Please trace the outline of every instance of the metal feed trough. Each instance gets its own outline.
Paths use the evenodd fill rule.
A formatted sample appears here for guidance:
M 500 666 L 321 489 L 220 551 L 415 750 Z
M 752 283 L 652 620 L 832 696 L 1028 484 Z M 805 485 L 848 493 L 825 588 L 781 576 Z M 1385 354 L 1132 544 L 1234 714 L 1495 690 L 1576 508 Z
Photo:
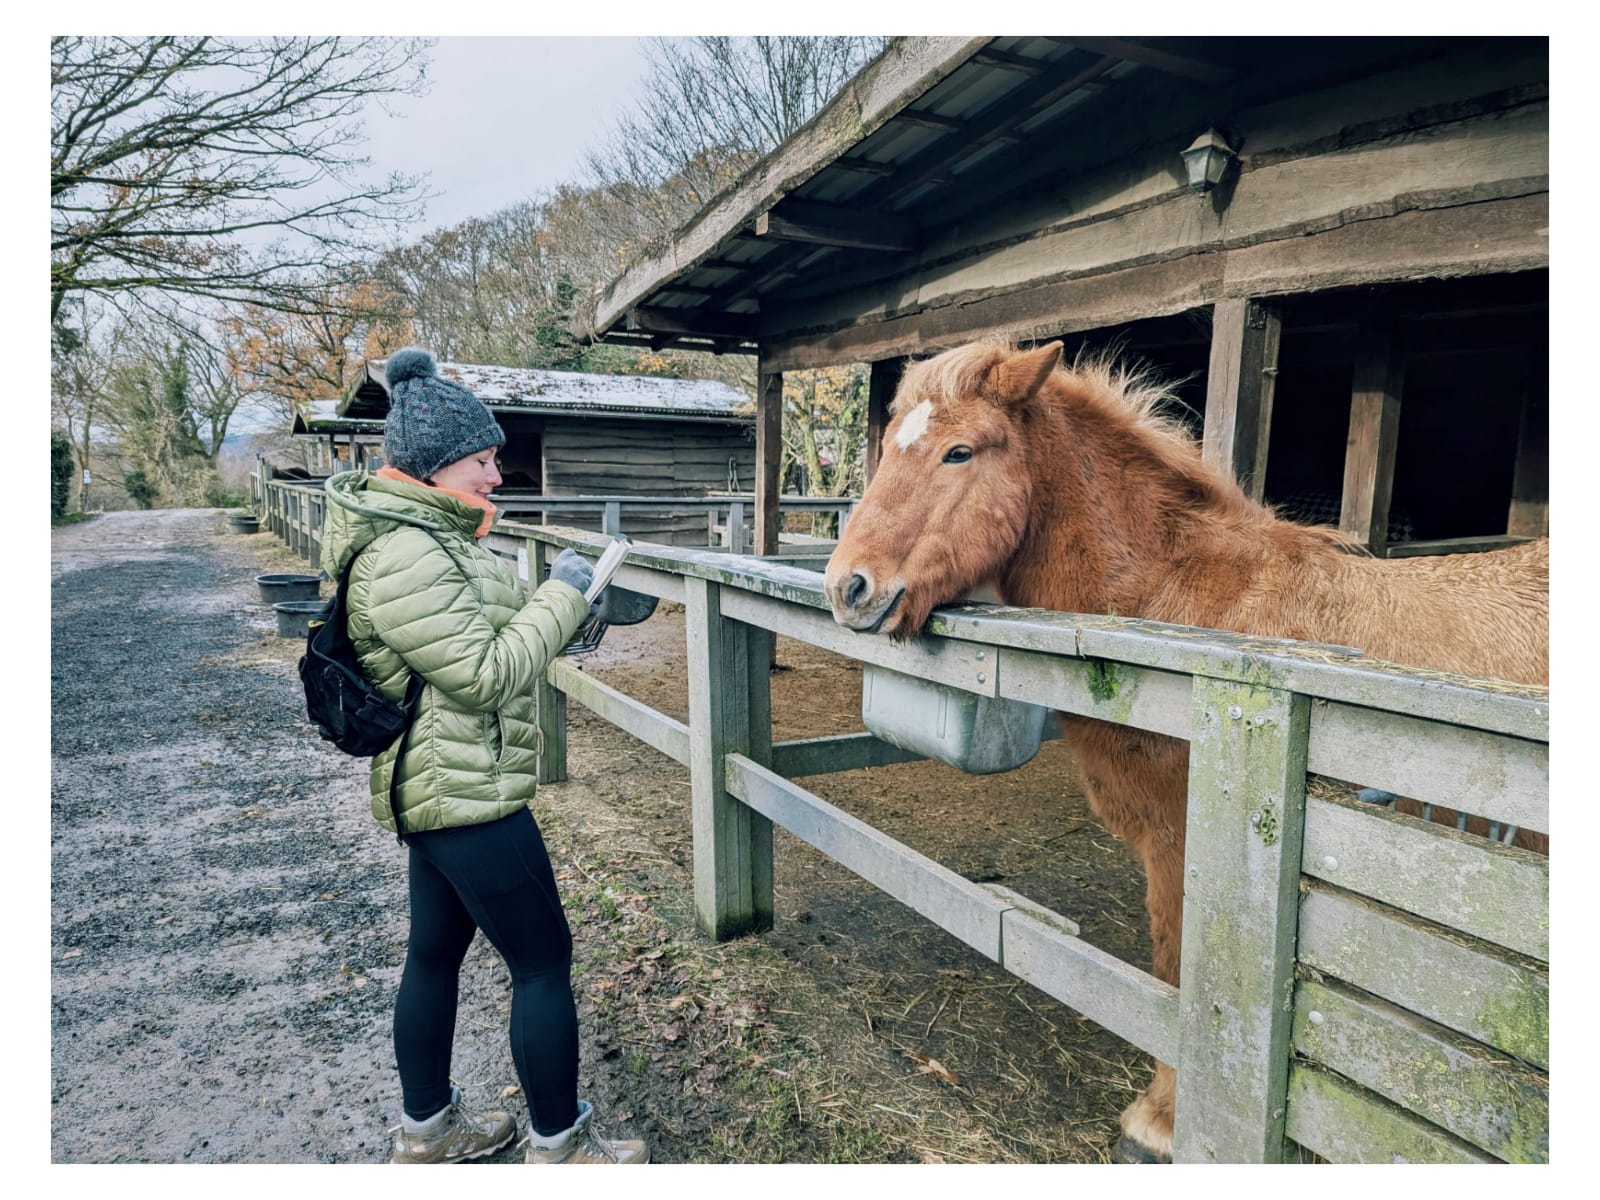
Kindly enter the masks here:
M 977 606 L 941 610 L 921 637 L 899 644 L 842 630 L 830 617 L 817 574 L 753 558 L 640 544 L 616 577 L 622 587 L 686 605 L 690 721 L 686 726 L 557 659 L 539 686 L 540 780 L 566 777 L 566 704 L 572 699 L 691 770 L 695 910 L 703 930 L 722 939 L 773 923 L 771 822 L 783 827 L 1030 983 L 1179 1070 L 1174 1156 L 1178 1161 L 1279 1161 L 1306 1149 L 1333 1161 L 1548 1161 L 1548 859 L 1355 800 L 1306 798 L 1308 772 L 1548 832 L 1548 693 L 1369 663 L 1350 651 L 1123 619 Z M 1187 739 L 1191 747 L 1181 986 L 1175 989 L 1075 936 L 1072 923 L 1003 888 L 969 881 L 826 802 L 794 778 L 915 760 L 937 745 L 905 749 L 867 733 L 772 743 L 768 666 L 776 632 L 943 692 L 1074 713 Z M 570 546 L 595 556 L 607 539 L 583 532 L 501 522 L 494 537 L 501 552 L 526 555 L 540 579 L 545 559 Z

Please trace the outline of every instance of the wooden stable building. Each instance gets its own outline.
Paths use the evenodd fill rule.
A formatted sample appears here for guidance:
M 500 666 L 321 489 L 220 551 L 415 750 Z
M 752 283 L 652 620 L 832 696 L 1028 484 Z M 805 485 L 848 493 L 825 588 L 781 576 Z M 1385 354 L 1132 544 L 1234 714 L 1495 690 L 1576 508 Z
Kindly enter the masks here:
M 441 375 L 469 389 L 492 410 L 508 437 L 500 453 L 504 483 L 498 494 L 524 509 L 529 498 L 588 495 L 664 497 L 736 492 L 750 488 L 755 475 L 754 415 L 748 397 L 736 387 L 719 382 L 444 363 L 437 364 Z M 623 526 L 627 533 L 659 542 L 704 545 L 708 526 L 703 511 L 659 515 L 627 511 Z M 339 406 L 345 419 L 382 420 L 390 406 L 383 359 L 369 359 Z M 561 516 L 558 523 L 599 529 L 599 514 Z
M 385 424 L 380 420 L 340 417 L 337 412 L 339 401 L 335 399 L 312 400 L 304 411 L 297 409 L 291 429 L 291 437 L 312 441 L 317 448 L 317 460 L 312 467 L 323 473 L 333 473 L 365 467 L 368 454 L 380 455 Z
M 813 119 L 686 225 L 671 244 L 634 264 L 597 297 L 590 338 L 759 355 L 757 551 L 774 550 L 783 372 L 849 362 L 871 362 L 870 463 L 875 462 L 888 400 L 905 361 L 989 335 L 1121 349 L 1176 380 L 1208 459 L 1235 472 L 1251 493 L 1306 519 L 1336 522 L 1381 554 L 1442 552 L 1496 545 L 1547 531 L 1548 41 L 1542 38 L 898 38 Z

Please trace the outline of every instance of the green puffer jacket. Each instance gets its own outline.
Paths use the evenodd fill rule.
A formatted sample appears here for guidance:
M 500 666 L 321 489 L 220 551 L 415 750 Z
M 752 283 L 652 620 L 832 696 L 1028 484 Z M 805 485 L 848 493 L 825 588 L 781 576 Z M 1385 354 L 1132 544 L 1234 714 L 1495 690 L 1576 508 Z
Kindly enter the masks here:
M 328 499 L 322 542 L 322 564 L 336 580 L 352 557 L 356 556 L 348 596 L 348 629 L 364 670 L 386 696 L 401 703 L 413 670 L 426 680 L 402 768 L 396 800 L 406 834 L 497 820 L 529 804 L 536 790 L 535 682 L 588 615 L 583 595 L 566 583 L 547 581 L 527 601 L 509 566 L 479 543 L 493 516 L 462 493 L 437 490 L 388 469 L 375 475 L 362 470 L 335 475 L 324 484 Z M 373 759 L 370 778 L 373 815 L 386 829 L 394 831 L 388 790 L 398 742 Z

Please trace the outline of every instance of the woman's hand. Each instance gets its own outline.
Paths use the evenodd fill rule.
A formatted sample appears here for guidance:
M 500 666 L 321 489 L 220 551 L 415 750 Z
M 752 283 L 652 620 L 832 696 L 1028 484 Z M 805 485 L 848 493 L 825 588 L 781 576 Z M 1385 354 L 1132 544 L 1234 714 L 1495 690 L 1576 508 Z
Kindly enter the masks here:
M 593 567 L 571 548 L 562 550 L 551 565 L 549 578 L 569 584 L 581 593 L 586 593 L 593 579 Z

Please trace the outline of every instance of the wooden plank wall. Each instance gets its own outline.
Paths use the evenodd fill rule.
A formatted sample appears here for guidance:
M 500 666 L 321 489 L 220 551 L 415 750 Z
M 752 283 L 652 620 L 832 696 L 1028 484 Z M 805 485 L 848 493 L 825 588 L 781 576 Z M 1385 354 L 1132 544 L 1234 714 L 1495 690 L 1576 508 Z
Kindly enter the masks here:
M 734 462 L 741 488 L 749 489 L 755 477 L 755 444 L 746 426 L 708 423 L 588 420 L 550 423 L 543 432 L 544 490 L 547 495 L 702 495 L 728 490 L 730 459 Z M 623 531 L 641 539 L 668 544 L 704 546 L 707 541 L 707 524 L 704 512 L 665 517 L 629 511 L 623 515 Z M 598 514 L 563 516 L 558 524 L 599 530 L 602 517 Z

